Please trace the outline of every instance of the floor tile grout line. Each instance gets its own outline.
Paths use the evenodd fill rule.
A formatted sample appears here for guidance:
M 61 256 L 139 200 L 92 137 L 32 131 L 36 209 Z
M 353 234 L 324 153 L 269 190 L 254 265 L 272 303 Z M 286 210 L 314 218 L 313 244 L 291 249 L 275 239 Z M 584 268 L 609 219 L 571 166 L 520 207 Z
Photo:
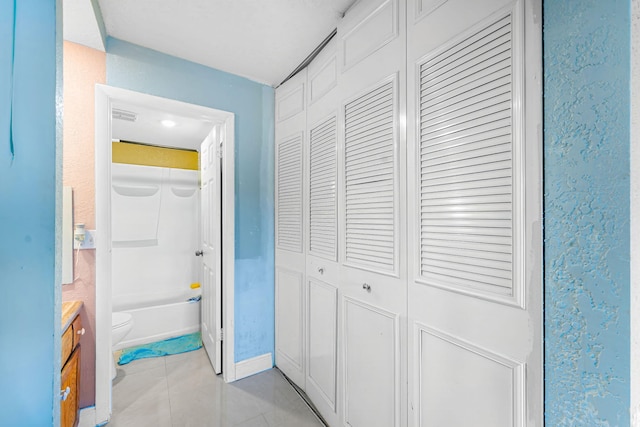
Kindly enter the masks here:
M 170 425 L 173 427 L 174 423 L 173 422 L 173 412 L 171 398 L 171 393 L 169 388 L 170 386 L 168 379 L 168 373 L 167 368 L 166 359 L 167 358 L 163 357 L 164 375 L 167 388 L 167 396 L 169 404 L 169 409 Z

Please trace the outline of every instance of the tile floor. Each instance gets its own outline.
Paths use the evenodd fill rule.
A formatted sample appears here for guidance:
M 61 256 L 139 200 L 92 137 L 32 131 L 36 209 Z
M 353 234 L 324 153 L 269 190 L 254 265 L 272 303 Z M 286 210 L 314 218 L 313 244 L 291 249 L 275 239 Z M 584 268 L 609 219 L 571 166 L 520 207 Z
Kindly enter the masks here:
M 118 374 L 113 384 L 113 415 L 107 427 L 145 426 L 202 427 L 208 426 L 215 427 L 237 426 L 248 427 L 322 427 L 323 425 L 285 379 L 280 372 L 274 369 L 228 384 L 224 383 L 222 377 L 215 375 L 204 350 L 200 349 L 192 352 L 158 358 L 138 360 L 118 368 Z

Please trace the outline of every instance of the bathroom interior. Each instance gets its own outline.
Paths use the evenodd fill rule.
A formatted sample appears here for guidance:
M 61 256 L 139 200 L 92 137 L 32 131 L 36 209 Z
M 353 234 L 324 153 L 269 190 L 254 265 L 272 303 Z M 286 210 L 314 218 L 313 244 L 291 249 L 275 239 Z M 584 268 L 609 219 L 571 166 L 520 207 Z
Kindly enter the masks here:
M 199 150 L 200 144 L 210 132 L 213 125 L 210 119 L 187 117 L 175 113 L 138 105 L 117 104 L 112 107 L 111 222 L 111 255 L 112 351 L 115 351 L 112 378 L 116 376 L 116 363 L 121 350 L 196 333 L 200 331 L 201 263 L 196 253 L 201 249 L 200 234 Z M 63 281 L 70 284 L 80 276 L 73 276 L 74 258 L 76 270 L 82 251 L 95 249 L 95 230 L 86 229 L 83 223 L 73 223 L 73 215 L 69 210 L 65 215 L 65 228 L 69 234 L 73 227 L 73 235 L 64 238 L 69 247 L 62 262 L 68 267 L 69 274 Z M 69 186 L 65 193 L 72 201 L 66 205 L 72 206 L 73 189 Z

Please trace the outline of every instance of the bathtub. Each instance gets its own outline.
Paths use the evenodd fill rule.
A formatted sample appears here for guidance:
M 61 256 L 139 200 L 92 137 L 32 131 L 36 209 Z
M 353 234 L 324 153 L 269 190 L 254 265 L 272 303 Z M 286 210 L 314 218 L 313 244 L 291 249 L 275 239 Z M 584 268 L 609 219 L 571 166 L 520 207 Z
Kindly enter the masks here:
M 116 350 L 154 342 L 195 332 L 200 331 L 200 301 L 194 302 L 187 302 L 189 295 L 182 294 L 171 297 L 164 296 L 162 299 L 133 302 L 131 298 L 126 298 L 130 301 L 113 300 L 113 310 L 131 313 L 133 320 L 133 326 L 131 332 L 113 349 Z

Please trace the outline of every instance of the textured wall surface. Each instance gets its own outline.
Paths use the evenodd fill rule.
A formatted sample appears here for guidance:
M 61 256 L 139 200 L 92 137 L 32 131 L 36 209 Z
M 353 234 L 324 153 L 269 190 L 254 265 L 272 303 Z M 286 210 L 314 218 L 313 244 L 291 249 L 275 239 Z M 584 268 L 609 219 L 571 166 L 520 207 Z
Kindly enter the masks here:
M 640 426 L 640 280 L 640 220 L 640 114 L 637 114 L 640 110 L 640 2 L 632 1 L 631 49 L 631 144 L 630 166 L 631 174 L 630 228 L 631 266 L 631 302 L 630 306 L 631 318 L 631 402 L 632 426 Z
M 235 334 L 235 356 L 236 362 L 274 351 L 274 310 L 273 305 L 274 291 L 273 250 L 274 246 L 273 201 L 273 107 L 274 97 L 272 88 L 246 79 L 115 39 L 107 38 L 107 84 L 113 86 L 227 111 L 235 113 Z
M 61 191 L 59 163 L 57 96 L 57 50 L 61 47 L 56 36 L 57 22 L 61 14 L 58 1 L 35 0 L 28 2 L 0 1 L 0 337 L 2 341 L 0 357 L 0 426 L 56 426 L 59 415 L 59 398 L 55 390 L 60 388 L 60 339 L 53 338 L 60 333 L 60 269 L 56 265 L 56 201 Z M 13 120 L 13 157 L 10 148 L 11 116 Z
M 94 131 L 95 83 L 106 83 L 106 53 L 65 41 L 63 52 L 64 74 L 64 113 L 63 136 L 63 185 L 72 186 L 74 191 L 74 223 L 84 223 L 87 229 L 95 229 Z M 84 302 L 81 319 L 86 332 L 81 339 L 82 350 L 81 367 L 80 408 L 95 405 L 95 250 L 74 251 L 74 282 L 62 286 L 62 301 L 80 300 Z
M 629 202 L 629 58 L 630 0 L 544 0 L 544 61 L 545 175 L 545 398 L 546 426 L 629 426 Z

